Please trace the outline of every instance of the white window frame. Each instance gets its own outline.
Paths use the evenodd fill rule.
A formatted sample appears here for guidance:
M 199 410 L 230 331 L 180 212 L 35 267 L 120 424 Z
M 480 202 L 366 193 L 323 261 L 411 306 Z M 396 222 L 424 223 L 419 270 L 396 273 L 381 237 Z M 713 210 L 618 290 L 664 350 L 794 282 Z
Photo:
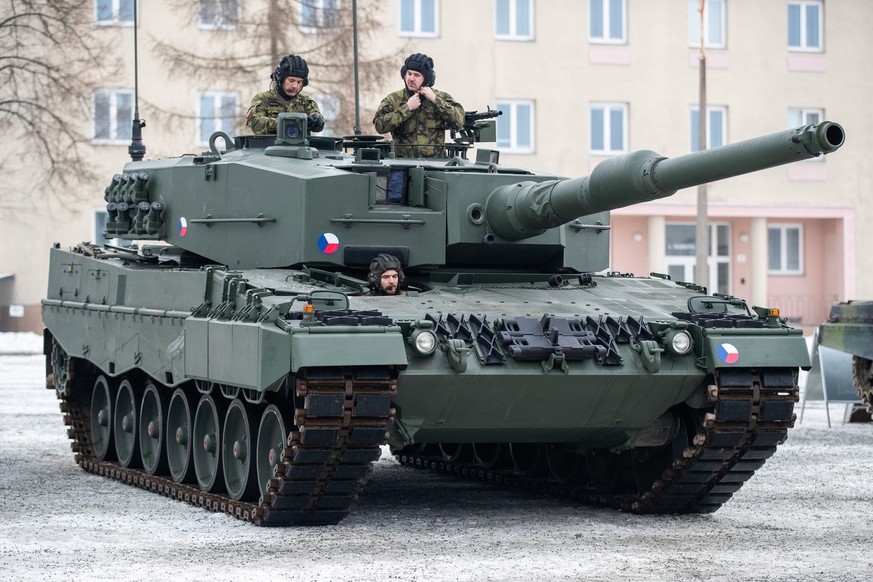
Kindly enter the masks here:
M 210 137 L 215 131 L 224 131 L 232 136 L 237 133 L 237 126 L 239 121 L 240 99 L 239 94 L 234 92 L 208 91 L 203 91 L 198 93 L 197 106 L 197 143 L 200 145 L 208 144 L 208 136 L 203 140 L 204 121 L 208 119 L 212 121 L 212 129 L 209 133 Z M 203 99 L 210 97 L 213 99 L 214 111 L 220 112 L 222 99 L 225 97 L 232 97 L 234 102 L 234 113 L 229 121 L 230 125 L 224 124 L 224 118 L 213 116 L 208 118 L 204 116 L 201 105 Z
M 112 14 L 109 19 L 100 19 L 99 0 L 94 2 L 94 20 L 97 25 L 104 26 L 133 26 L 134 22 L 133 16 L 130 20 L 120 20 L 119 16 L 121 12 L 121 4 L 129 5 L 131 14 L 136 7 L 133 0 L 104 0 L 111 4 Z
M 768 231 L 768 275 L 785 275 L 792 276 L 803 275 L 804 271 L 804 237 L 803 224 L 799 223 L 770 223 L 767 225 Z M 787 268 L 787 232 L 790 230 L 797 230 L 798 234 L 797 241 L 798 268 L 794 269 Z M 770 263 L 770 236 L 772 231 L 776 231 L 779 233 L 780 245 L 780 253 L 779 266 L 773 269 Z
M 721 146 L 728 143 L 727 134 L 727 118 L 728 112 L 727 107 L 721 106 L 707 106 L 707 113 L 706 133 L 707 149 Z M 690 110 L 690 151 L 693 152 L 699 151 L 698 144 L 697 125 L 699 122 L 699 106 L 693 105 Z M 713 130 L 717 124 L 719 127 L 719 132 L 722 137 L 722 141 L 717 143 L 713 141 L 715 132 Z M 720 124 L 713 123 L 716 116 L 720 117 Z
M 593 44 L 626 44 L 627 40 L 627 9 L 626 0 L 594 0 L 589 0 L 589 42 Z M 600 22 L 601 33 L 597 35 L 594 30 L 596 22 L 595 13 L 597 7 L 601 15 Z M 620 36 L 613 37 L 611 31 L 616 19 L 620 19 Z M 613 1 L 619 2 L 621 14 L 617 15 L 614 14 L 613 5 Z
M 590 103 L 589 108 L 589 145 L 590 153 L 596 155 L 614 155 L 628 152 L 628 103 L 610 103 L 602 102 L 600 103 Z M 621 147 L 615 146 L 612 142 L 612 113 L 621 113 Z M 603 148 L 596 148 L 594 144 L 595 136 L 594 114 L 599 111 L 603 113 L 603 129 L 601 139 Z
M 198 5 L 198 25 L 200 30 L 235 30 L 239 27 L 239 23 L 241 18 L 241 4 L 240 0 L 199 0 Z M 235 18 L 233 22 L 226 21 L 223 15 L 223 11 L 217 12 L 217 22 L 204 22 L 202 18 L 202 5 L 205 3 L 214 4 L 218 10 L 221 4 L 232 1 L 236 8 Z
M 825 120 L 823 109 L 813 108 L 788 108 L 788 128 L 792 129 L 802 125 L 817 124 Z
M 335 30 L 338 25 L 338 21 L 332 25 L 330 22 L 326 22 L 326 16 L 333 12 L 338 13 L 341 6 L 342 0 L 301 0 L 299 6 L 300 13 L 299 22 L 299 28 L 303 33 L 310 34 L 316 34 L 324 31 Z M 314 11 L 316 23 L 312 26 L 304 22 L 304 7 L 309 7 Z
M 509 133 L 509 139 L 503 141 L 499 128 L 497 146 L 502 152 L 517 154 L 531 154 L 535 152 L 535 102 L 531 100 L 498 100 L 495 107 L 504 113 L 497 120 L 498 128 L 508 123 Z M 527 129 L 530 139 L 530 144 L 519 144 L 518 111 L 520 107 L 529 107 L 529 123 Z
M 824 16 L 824 6 L 822 0 L 792 0 L 787 3 L 786 24 L 786 31 L 789 38 L 786 39 L 788 50 L 794 52 L 823 52 Z M 807 33 L 807 10 L 814 7 L 818 13 L 818 25 L 816 33 L 818 38 L 818 45 L 812 45 Z M 797 34 L 799 38 L 798 44 L 792 45 L 790 40 L 792 32 L 791 27 L 791 14 L 792 7 L 799 10 L 799 18 Z
M 726 49 L 726 0 L 705 0 L 704 11 L 704 20 L 706 27 L 705 48 L 718 49 Z M 699 0 L 687 0 L 688 12 L 688 39 L 689 47 L 700 48 L 700 27 Z
M 134 101 L 134 92 L 130 90 L 100 89 L 94 91 L 92 98 L 93 132 L 93 136 L 92 143 L 112 145 L 123 144 L 129 143 L 131 136 L 133 115 L 135 106 Z M 106 95 L 110 96 L 109 109 L 106 113 L 108 117 L 109 129 L 110 137 L 97 137 L 97 131 L 98 111 L 97 113 L 98 95 Z M 119 97 L 123 95 L 130 97 L 130 111 L 131 115 L 130 119 L 126 120 L 126 131 L 124 135 L 119 135 L 118 105 Z
M 495 38 L 499 40 L 520 41 L 529 41 L 534 39 L 534 0 L 494 0 L 494 30 Z M 518 8 L 519 2 L 524 2 L 528 13 L 529 33 L 523 34 L 518 32 Z M 505 4 L 508 11 L 508 25 L 509 31 L 505 33 L 499 32 L 497 28 L 498 20 L 497 18 L 501 3 Z
M 728 222 L 709 222 L 709 232 L 707 264 L 708 280 L 706 285 L 710 292 L 715 291 L 730 295 L 732 286 L 733 252 L 731 241 L 732 224 Z M 693 281 L 696 262 L 696 239 L 691 254 L 685 253 L 671 254 L 666 247 L 667 241 L 665 239 L 665 266 L 668 273 L 673 268 L 679 268 L 685 273 L 680 280 Z M 678 226 L 689 228 L 694 228 L 695 224 L 687 222 L 666 222 L 665 229 Z M 727 243 L 726 253 L 719 252 L 718 238 L 719 232 L 723 232 Z M 726 266 L 727 271 L 723 287 L 719 286 L 719 266 Z
M 440 10 L 439 0 L 431 0 L 433 4 L 433 13 L 434 31 L 422 31 L 422 2 L 426 0 L 398 0 L 398 27 L 399 35 L 405 37 L 415 37 L 434 38 L 439 36 L 440 30 L 440 22 L 439 18 Z M 404 30 L 403 26 L 404 4 L 411 4 L 413 12 L 413 26 L 412 30 Z

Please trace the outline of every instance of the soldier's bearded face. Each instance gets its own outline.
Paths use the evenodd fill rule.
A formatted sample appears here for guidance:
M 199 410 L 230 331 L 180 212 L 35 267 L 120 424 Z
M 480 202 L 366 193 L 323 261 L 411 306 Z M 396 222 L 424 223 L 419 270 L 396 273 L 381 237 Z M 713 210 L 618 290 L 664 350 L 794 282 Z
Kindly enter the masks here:
M 399 281 L 399 276 L 396 270 L 391 269 L 384 272 L 381 276 L 380 281 L 380 285 L 384 293 L 388 295 L 396 294 Z
M 296 96 L 299 93 L 303 86 L 303 79 L 298 77 L 286 77 L 283 81 L 283 89 L 286 94 L 292 97 Z
M 424 79 L 423 75 L 417 71 L 407 70 L 405 80 L 408 89 L 413 92 L 416 92 L 420 90 L 423 83 Z

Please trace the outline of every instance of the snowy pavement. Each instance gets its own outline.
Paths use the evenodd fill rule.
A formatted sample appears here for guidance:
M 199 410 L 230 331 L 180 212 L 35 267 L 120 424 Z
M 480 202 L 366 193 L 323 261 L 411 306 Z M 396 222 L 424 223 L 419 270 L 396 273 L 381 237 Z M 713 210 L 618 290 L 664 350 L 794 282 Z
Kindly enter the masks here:
M 377 464 L 367 489 L 346 519 L 337 526 L 273 529 L 261 528 L 86 473 L 75 465 L 54 393 L 45 389 L 41 338 L 33 334 L 0 334 L 0 578 L 7 580 L 266 580 L 472 580 L 867 580 L 873 566 L 873 425 L 841 423 L 844 405 L 831 404 L 832 429 L 828 429 L 823 402 L 808 401 L 803 421 L 790 431 L 788 441 L 727 504 L 714 514 L 685 516 L 639 516 L 581 506 L 576 503 L 404 468 L 386 454 Z

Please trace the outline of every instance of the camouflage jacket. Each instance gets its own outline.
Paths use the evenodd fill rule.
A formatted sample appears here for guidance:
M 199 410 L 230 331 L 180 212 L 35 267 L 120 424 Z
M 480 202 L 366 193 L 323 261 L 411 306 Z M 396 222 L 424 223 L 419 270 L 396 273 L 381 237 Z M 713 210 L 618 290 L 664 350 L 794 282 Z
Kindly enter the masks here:
M 280 96 L 274 83 L 269 90 L 259 93 L 253 98 L 246 117 L 246 125 L 252 128 L 253 133 L 258 135 L 269 134 L 275 134 L 277 126 L 276 120 L 280 112 L 302 112 L 308 116 L 314 113 L 322 115 L 315 101 L 301 92 L 289 101 Z M 324 126 L 323 118 L 318 126 L 309 131 L 320 132 Z
M 376 130 L 380 133 L 390 133 L 394 142 L 395 152 L 398 157 L 444 157 L 445 129 L 459 129 L 463 128 L 465 113 L 463 107 L 459 104 L 447 93 L 435 90 L 436 99 L 435 104 L 423 98 L 422 103 L 418 109 L 410 111 L 406 104 L 410 95 L 405 88 L 388 95 L 382 100 L 373 120 Z

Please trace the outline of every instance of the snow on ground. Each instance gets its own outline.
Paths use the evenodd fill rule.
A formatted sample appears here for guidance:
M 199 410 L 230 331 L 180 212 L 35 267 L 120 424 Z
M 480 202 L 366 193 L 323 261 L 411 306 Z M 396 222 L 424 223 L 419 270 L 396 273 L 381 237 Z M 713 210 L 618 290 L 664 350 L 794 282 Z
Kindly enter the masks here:
M 0 333 L 0 355 L 21 354 L 38 354 L 42 353 L 43 345 L 43 336 L 37 334 L 32 332 L 23 332 L 15 333 L 10 332 L 6 333 Z
M 291 579 L 303 581 L 366 580 L 643 580 L 867 580 L 873 567 L 873 425 L 841 424 L 843 405 L 831 405 L 832 428 L 828 430 L 823 402 L 808 402 L 803 421 L 790 431 L 788 441 L 717 513 L 707 515 L 641 516 L 582 506 L 574 502 L 400 467 L 389 455 L 377 462 L 369 484 L 348 517 L 337 526 L 309 528 L 260 528 L 87 473 L 76 467 L 53 391 L 45 389 L 41 338 L 34 334 L 0 335 L 0 580 L 242 580 Z M 7 355 L 26 349 L 35 355 Z

